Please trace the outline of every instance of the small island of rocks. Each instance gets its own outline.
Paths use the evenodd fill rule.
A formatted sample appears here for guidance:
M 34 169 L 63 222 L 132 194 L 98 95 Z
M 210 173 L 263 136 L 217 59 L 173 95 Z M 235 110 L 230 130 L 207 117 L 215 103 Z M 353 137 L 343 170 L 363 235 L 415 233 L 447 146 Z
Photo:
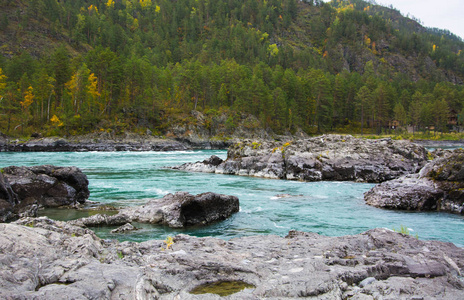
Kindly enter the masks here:
M 273 142 L 267 141 L 255 142 L 247 140 L 231 145 L 228 150 L 227 159 L 223 160 L 215 156 L 201 162 L 187 163 L 172 169 L 190 171 L 252 176 L 268 178 L 309 181 L 355 181 L 377 183 L 396 178 L 402 175 L 415 173 L 421 169 L 427 161 L 427 152 L 424 147 L 408 141 L 387 139 L 377 140 L 371 140 L 339 135 L 325 135 L 316 137 L 288 142 Z

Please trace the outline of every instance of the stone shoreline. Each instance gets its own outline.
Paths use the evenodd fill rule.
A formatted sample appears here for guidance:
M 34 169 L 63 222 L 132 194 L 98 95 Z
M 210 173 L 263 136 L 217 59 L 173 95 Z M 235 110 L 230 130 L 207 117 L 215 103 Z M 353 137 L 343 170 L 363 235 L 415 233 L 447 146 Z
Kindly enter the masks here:
M 328 237 L 312 233 L 290 231 L 287 237 L 269 235 L 235 238 L 228 241 L 209 237 L 199 238 L 180 234 L 171 239 L 140 242 L 118 242 L 114 240 L 102 240 L 88 229 L 45 218 L 26 218 L 10 224 L 0 224 L 0 297 L 5 299 L 57 299 L 66 296 L 73 299 L 223 299 L 216 294 L 190 294 L 194 289 L 211 283 L 242 283 L 243 290 L 238 289 L 224 299 L 276 299 L 291 298 L 338 299 L 459 299 L 463 294 L 464 249 L 440 241 L 424 241 L 385 229 L 375 229 L 354 236 Z M 219 287 L 213 292 L 219 292 Z
M 0 138 L 0 152 L 73 152 L 96 151 L 105 151 L 109 152 L 116 151 L 176 151 L 200 149 L 228 149 L 230 142 L 223 140 L 210 140 L 206 139 L 202 140 L 199 139 L 193 140 L 182 138 L 177 139 L 163 138 L 156 137 L 149 135 L 127 134 L 123 136 L 114 136 L 107 134 L 92 134 L 85 136 L 78 136 L 67 138 L 56 137 L 38 138 L 34 138 L 25 142 L 15 139 L 13 140 L 5 138 Z
M 183 136 L 181 137 L 164 138 L 146 134 L 146 135 L 130 133 L 118 136 L 117 136 L 105 132 L 101 133 L 94 133 L 80 136 L 35 138 L 25 141 L 0 135 L 0 152 L 71 152 L 94 151 L 171 151 L 194 150 L 228 149 L 231 145 L 236 144 L 247 139 L 237 137 L 220 139 Z M 464 146 L 464 141 L 413 140 L 413 143 L 426 147 L 451 147 Z M 277 136 L 278 140 L 287 141 L 304 139 L 309 137 Z M 268 137 L 259 139 L 262 142 L 269 142 L 274 140 L 269 136 Z

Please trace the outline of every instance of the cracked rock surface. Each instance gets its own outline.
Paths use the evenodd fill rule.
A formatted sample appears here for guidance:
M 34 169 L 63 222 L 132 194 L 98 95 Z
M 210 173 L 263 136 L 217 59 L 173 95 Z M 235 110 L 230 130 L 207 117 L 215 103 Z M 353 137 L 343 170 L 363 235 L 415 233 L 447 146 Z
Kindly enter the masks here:
M 422 241 L 415 238 L 383 229 L 375 229 L 353 236 L 327 237 L 312 233 L 292 231 L 285 237 L 269 235 L 235 238 L 228 241 L 209 237 L 200 238 L 184 235 L 176 235 L 169 247 L 166 241 L 154 240 L 138 243 L 99 239 L 91 230 L 44 218 L 25 218 L 11 224 L 0 224 L 0 298 L 25 299 L 57 299 L 66 296 L 71 299 L 221 299 L 217 294 L 192 295 L 188 292 L 204 284 L 222 281 L 241 281 L 253 286 L 229 295 L 224 299 L 278 299 L 291 298 L 338 299 L 460 299 L 464 292 L 464 284 L 462 276 L 464 264 L 464 250 L 449 243 L 434 241 Z

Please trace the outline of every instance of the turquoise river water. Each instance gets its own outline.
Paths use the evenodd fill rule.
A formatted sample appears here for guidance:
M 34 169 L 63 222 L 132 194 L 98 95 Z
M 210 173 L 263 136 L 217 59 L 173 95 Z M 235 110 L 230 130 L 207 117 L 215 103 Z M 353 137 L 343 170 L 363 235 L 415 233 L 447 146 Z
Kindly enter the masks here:
M 128 206 L 144 204 L 149 198 L 156 198 L 178 191 L 185 191 L 195 194 L 211 191 L 218 193 L 234 195 L 240 199 L 240 211 L 227 220 L 205 227 L 176 230 L 163 226 L 136 224 L 142 230 L 126 235 L 110 234 L 111 228 L 93 228 L 101 238 L 115 238 L 121 240 L 141 241 L 151 239 L 162 239 L 180 233 L 198 236 L 213 236 L 226 239 L 236 237 L 263 234 L 273 234 L 284 236 L 292 229 L 319 233 L 323 235 L 334 236 L 357 234 L 376 227 L 400 229 L 401 225 L 408 227 L 412 235 L 417 235 L 421 239 L 440 240 L 454 243 L 464 248 L 464 216 L 446 213 L 428 212 L 405 212 L 384 210 L 364 205 L 363 193 L 372 188 L 373 184 L 347 182 L 300 182 L 214 174 L 191 173 L 166 169 L 165 167 L 206 159 L 214 154 L 222 158 L 226 158 L 226 150 L 204 150 L 202 151 L 156 152 L 86 152 L 52 153 L 44 152 L 32 153 L 6 152 L 0 153 L 0 167 L 15 165 L 27 166 L 49 164 L 60 166 L 77 166 L 87 174 L 90 184 L 90 200 L 118 206 Z M 87 212 L 77 212 L 73 210 L 50 209 L 40 212 L 54 219 L 67 220 L 84 216 Z M 287 194 L 291 197 L 276 197 L 280 194 Z

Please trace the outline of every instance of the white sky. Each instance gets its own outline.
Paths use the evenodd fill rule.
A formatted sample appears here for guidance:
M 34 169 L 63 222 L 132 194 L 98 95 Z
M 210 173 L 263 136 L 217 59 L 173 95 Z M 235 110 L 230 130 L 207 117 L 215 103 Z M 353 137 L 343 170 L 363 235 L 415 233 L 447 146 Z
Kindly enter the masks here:
M 433 0 L 375 0 L 378 4 L 389 7 L 391 5 L 398 10 L 404 15 L 406 16 L 408 13 L 421 21 L 422 25 L 426 27 L 435 27 L 448 30 L 454 34 L 464 39 L 464 0 L 443 0 L 439 1 Z M 328 2 L 328 0 L 323 1 Z
M 387 6 L 391 5 L 395 8 L 402 12 L 403 15 L 407 15 L 408 13 L 421 21 L 423 26 L 430 27 L 436 27 L 442 29 L 446 29 L 464 39 L 464 0 L 443 0 L 439 1 L 433 0 L 378 0 L 377 3 Z

